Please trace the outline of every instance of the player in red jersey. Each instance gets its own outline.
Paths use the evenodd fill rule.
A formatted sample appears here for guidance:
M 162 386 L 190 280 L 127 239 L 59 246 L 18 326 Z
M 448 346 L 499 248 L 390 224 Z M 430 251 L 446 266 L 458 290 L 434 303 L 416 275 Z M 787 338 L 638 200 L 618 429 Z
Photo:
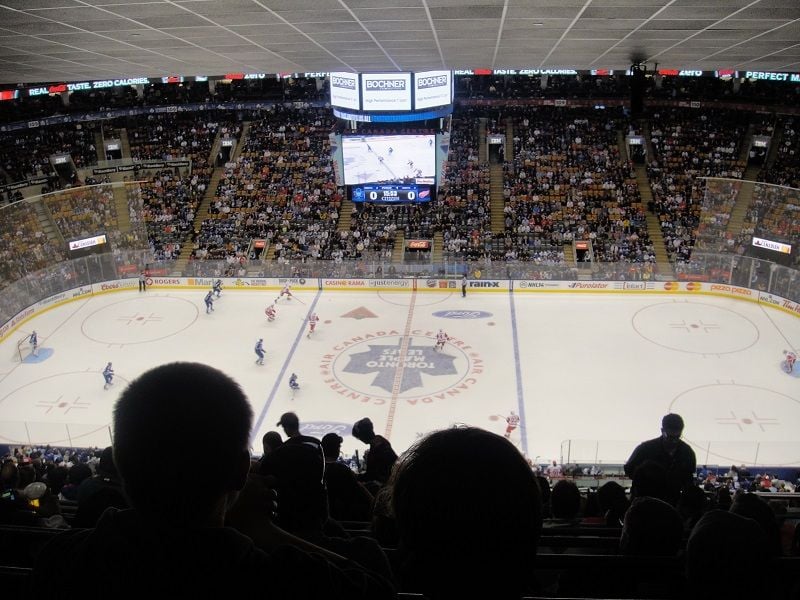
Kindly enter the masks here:
M 308 339 L 312 333 L 314 333 L 316 325 L 320 321 L 318 316 L 314 311 L 308 316 L 309 330 L 307 336 Z
M 275 320 L 276 316 L 276 310 L 274 304 L 272 304 L 265 309 L 265 313 L 267 317 L 269 322 L 273 322 Z
M 520 421 L 520 417 L 513 412 L 515 411 L 511 411 L 509 416 L 506 419 L 507 424 L 505 434 L 505 438 L 510 438 L 511 434 L 519 425 Z

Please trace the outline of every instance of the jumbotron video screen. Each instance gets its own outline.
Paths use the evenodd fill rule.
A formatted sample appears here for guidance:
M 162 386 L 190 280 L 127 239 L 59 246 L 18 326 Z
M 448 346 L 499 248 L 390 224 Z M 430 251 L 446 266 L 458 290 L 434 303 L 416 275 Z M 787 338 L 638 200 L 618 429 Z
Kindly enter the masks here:
M 436 160 L 435 135 L 399 135 L 343 136 L 342 141 L 345 185 L 361 185 L 369 183 L 401 183 L 423 185 L 434 185 L 436 175 Z

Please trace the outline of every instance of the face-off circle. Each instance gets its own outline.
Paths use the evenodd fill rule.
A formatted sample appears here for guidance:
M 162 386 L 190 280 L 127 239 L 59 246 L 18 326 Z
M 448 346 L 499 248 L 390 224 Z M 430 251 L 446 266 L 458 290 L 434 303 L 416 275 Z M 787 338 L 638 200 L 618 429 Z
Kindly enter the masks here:
M 699 464 L 722 461 L 732 464 L 797 464 L 800 460 L 800 444 L 797 437 L 797 424 L 800 420 L 800 399 L 764 387 L 731 383 L 714 383 L 689 389 L 676 396 L 670 404 L 669 411 L 679 414 L 683 417 L 687 429 L 686 441 L 693 445 Z M 694 426 L 707 433 L 710 439 L 702 440 L 690 437 Z M 786 462 L 787 456 L 795 456 L 794 460 Z
M 100 343 L 126 345 L 153 342 L 170 337 L 190 327 L 198 318 L 199 310 L 193 302 L 183 298 L 163 296 L 138 296 L 101 307 L 86 317 L 81 326 L 82 332 L 87 338 Z
M 718 355 L 739 352 L 751 347 L 758 341 L 760 333 L 757 327 L 751 320 L 732 310 L 710 304 L 695 302 L 665 302 L 642 308 L 635 313 L 632 319 L 632 326 L 641 337 L 659 346 L 676 351 L 702 355 Z
M 50 445 L 85 446 L 106 446 L 109 441 L 108 431 L 113 403 L 116 398 L 115 388 L 124 389 L 129 381 L 115 374 L 114 385 L 108 390 L 103 389 L 104 383 L 101 370 L 61 373 L 41 378 L 18 387 L 0 398 L 0 440 L 7 443 L 25 445 L 30 435 Z M 16 415 L 12 419 L 6 415 Z

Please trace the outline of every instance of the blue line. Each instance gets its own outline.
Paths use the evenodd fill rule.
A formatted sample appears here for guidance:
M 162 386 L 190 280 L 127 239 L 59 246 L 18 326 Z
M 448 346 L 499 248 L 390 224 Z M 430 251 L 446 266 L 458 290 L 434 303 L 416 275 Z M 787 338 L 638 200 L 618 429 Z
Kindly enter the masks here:
M 279 374 L 264 406 L 260 413 L 256 422 L 251 432 L 251 436 L 255 436 L 259 430 L 271 405 L 277 394 L 280 384 L 284 377 L 290 362 L 300 342 L 303 333 L 306 329 L 306 324 L 304 319 L 303 325 L 298 332 L 295 340 L 289 351 Z M 314 312 L 315 307 L 322 293 L 322 288 L 317 293 L 306 314 Z M 250 441 L 251 448 L 256 441 L 254 437 Z
M 522 382 L 522 377 L 516 314 L 513 290 L 509 290 L 510 309 L 511 319 L 514 361 L 515 365 L 518 408 L 518 414 L 520 418 L 520 424 L 521 440 L 523 452 L 526 456 L 528 455 L 527 434 L 524 397 Z

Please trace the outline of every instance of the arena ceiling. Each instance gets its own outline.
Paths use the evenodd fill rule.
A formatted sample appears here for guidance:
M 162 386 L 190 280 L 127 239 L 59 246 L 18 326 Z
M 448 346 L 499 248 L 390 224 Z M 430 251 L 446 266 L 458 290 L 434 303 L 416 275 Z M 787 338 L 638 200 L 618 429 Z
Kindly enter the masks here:
M 230 72 L 292 72 L 507 68 L 628 68 L 635 58 L 663 68 L 800 71 L 800 2 L 796 0 L 173 0 L 0 0 L 0 82 L 32 82 L 174 75 L 218 75 Z

